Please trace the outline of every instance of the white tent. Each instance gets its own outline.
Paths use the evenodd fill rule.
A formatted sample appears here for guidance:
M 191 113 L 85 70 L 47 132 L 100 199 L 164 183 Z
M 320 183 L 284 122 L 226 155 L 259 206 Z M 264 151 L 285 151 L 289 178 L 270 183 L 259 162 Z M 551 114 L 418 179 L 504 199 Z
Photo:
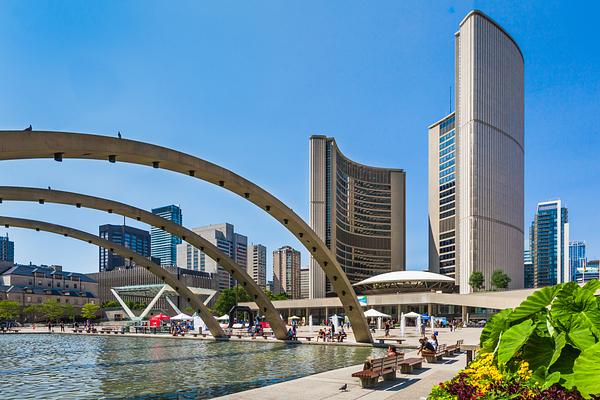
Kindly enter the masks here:
M 415 323 L 417 336 L 421 335 L 420 334 L 421 319 L 421 315 L 415 312 L 410 312 L 406 314 L 402 314 L 401 319 L 401 332 L 403 332 L 403 330 L 402 326 L 405 326 L 405 319 L 408 318 L 416 318 L 416 325 Z
M 229 315 L 226 314 L 221 316 L 217 318 L 215 318 L 219 321 L 229 321 Z
M 300 320 L 301 318 L 297 316 L 296 317 L 295 315 L 290 317 L 287 319 L 294 320 Z
M 391 316 L 378 311 L 374 309 L 368 309 L 364 314 L 365 317 L 370 318 L 377 318 L 379 317 L 390 318 Z
M 186 320 L 186 321 L 194 319 L 193 318 L 193 317 L 183 313 L 181 313 L 173 317 L 171 317 L 171 320 Z

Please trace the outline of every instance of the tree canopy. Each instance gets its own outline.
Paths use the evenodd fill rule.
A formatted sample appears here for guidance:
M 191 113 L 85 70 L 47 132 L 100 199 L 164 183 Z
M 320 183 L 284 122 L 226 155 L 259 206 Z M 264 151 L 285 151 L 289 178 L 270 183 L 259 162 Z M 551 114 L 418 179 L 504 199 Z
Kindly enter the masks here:
M 55 300 L 46 300 L 42 305 L 43 314 L 47 320 L 52 321 L 56 321 L 64 315 L 65 310 L 63 306 L 59 302 Z
M 251 296 L 249 295 L 243 287 L 238 285 L 233 288 L 222 290 L 215 304 L 215 309 L 220 315 L 228 313 L 233 306 L 238 303 L 243 302 L 247 302 L 252 300 Z
M 501 270 L 498 269 L 493 272 L 491 279 L 491 284 L 495 287 L 499 289 L 506 289 L 511 281 L 511 278 L 505 273 Z
M 100 307 L 99 305 L 92 303 L 86 303 L 81 309 L 81 316 L 86 319 L 95 319 L 96 317 L 96 313 L 99 311 Z
M 0 302 L 0 320 L 10 321 L 15 319 L 20 315 L 21 308 L 18 302 L 5 300 Z
M 471 274 L 469 281 L 469 285 L 475 290 L 481 290 L 484 286 L 484 276 L 482 272 L 476 271 Z

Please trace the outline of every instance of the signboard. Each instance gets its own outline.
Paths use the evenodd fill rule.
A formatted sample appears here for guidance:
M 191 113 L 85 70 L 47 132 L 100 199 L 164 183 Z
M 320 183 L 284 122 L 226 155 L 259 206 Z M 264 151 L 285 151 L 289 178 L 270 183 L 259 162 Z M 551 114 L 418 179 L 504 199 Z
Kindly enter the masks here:
M 363 296 L 357 296 L 359 304 L 362 306 L 367 306 L 367 296 L 365 295 L 361 295 Z

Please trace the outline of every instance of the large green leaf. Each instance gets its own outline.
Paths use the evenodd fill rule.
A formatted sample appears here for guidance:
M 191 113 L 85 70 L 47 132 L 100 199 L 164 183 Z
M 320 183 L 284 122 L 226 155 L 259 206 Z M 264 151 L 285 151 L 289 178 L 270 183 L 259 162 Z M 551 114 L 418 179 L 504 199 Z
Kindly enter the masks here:
M 557 335 L 554 339 L 554 348 L 552 356 L 550 362 L 549 360 L 548 368 L 549 368 L 557 361 L 560 356 L 563 349 L 566 344 L 566 336 L 565 332 L 561 332 L 561 333 Z
M 585 313 L 576 314 L 572 319 L 572 322 L 569 330 L 567 334 L 571 342 L 578 348 L 583 351 L 588 348 L 594 345 L 597 341 L 594 331 L 595 329 Z
M 588 291 L 594 294 L 599 288 L 600 290 L 600 280 L 596 279 L 593 279 L 585 284 L 582 289 L 586 291 Z
M 548 336 L 541 336 L 534 332 L 530 337 L 523 347 L 523 359 L 528 361 L 531 370 L 535 371 L 540 367 L 549 367 L 552 359 L 555 348 L 554 342 L 552 338 Z
M 480 345 L 483 351 L 488 352 L 493 352 L 496 347 L 500 335 L 508 326 L 508 319 L 513 309 L 505 309 L 490 318 L 484 327 L 480 336 Z
M 551 373 L 558 371 L 561 373 L 561 385 L 567 389 L 571 389 L 574 385 L 573 369 L 574 363 L 581 353 L 581 351 L 567 343 L 564 347 L 560 355 L 558 358 L 549 370 L 550 374 Z
M 498 349 L 498 365 L 504 365 L 509 361 L 510 361 L 517 351 L 519 351 L 524 344 L 529 338 L 535 327 L 532 320 L 526 320 L 521 323 L 510 328 L 503 333 L 500 342 Z
M 575 386 L 586 399 L 589 399 L 591 394 L 600 395 L 600 342 L 583 351 L 575 361 L 573 369 Z
M 516 321 L 530 316 L 538 312 L 547 308 L 552 302 L 556 295 L 562 287 L 561 285 L 545 287 L 533 293 L 516 308 L 515 308 L 510 317 L 510 321 Z

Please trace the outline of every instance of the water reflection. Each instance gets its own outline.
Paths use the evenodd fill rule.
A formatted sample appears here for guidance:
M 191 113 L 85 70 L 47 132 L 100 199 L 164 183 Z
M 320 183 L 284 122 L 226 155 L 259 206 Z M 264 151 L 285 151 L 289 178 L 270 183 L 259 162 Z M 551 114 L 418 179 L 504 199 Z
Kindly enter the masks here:
M 160 399 L 205 399 L 275 383 L 333 369 L 360 363 L 373 352 L 379 354 L 382 350 L 366 348 L 334 346 L 295 346 L 278 343 L 242 342 L 174 341 L 170 339 L 57 335 L 0 335 L 0 351 L 3 361 L 0 367 L 0 392 L 3 399 L 41 398 L 86 399 L 106 398 Z

